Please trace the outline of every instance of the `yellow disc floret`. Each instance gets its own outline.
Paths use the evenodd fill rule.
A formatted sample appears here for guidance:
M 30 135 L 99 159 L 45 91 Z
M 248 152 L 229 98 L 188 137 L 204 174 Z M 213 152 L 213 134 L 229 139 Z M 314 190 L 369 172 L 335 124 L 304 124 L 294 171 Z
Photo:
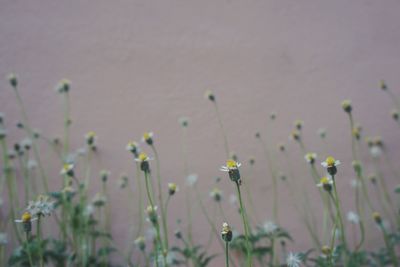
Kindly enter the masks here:
M 151 134 L 149 132 L 145 132 L 143 135 L 144 140 L 148 140 L 151 139 Z
M 24 212 L 21 217 L 22 222 L 28 222 L 30 221 L 32 217 L 30 213 L 28 212 Z
M 325 161 L 328 167 L 332 167 L 335 166 L 335 162 L 336 162 L 335 158 L 332 157 L 332 156 L 328 156 L 330 157 L 327 157 L 326 161 Z
M 237 162 L 233 160 L 227 160 L 226 165 L 227 168 L 229 169 L 233 169 L 237 168 Z
M 148 160 L 148 158 L 147 154 L 146 154 L 142 152 L 142 153 L 139 154 L 139 159 L 142 163 L 143 162 Z
M 329 178 L 325 176 L 326 177 L 322 177 L 320 180 L 320 182 L 322 185 L 326 185 L 331 183 L 330 179 Z

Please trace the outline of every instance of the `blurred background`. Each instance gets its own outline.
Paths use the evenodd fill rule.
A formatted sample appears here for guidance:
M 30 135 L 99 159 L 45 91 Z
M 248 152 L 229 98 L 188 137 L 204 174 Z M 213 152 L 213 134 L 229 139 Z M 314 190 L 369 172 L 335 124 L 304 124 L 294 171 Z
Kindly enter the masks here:
M 399 1 L 346 0 L 328 1 L 260 1 L 215 0 L 211 1 L 125 1 L 121 0 L 73 1 L 17 1 L 1 0 L 0 5 L 0 78 L 0 111 L 4 113 L 10 139 L 17 143 L 25 134 L 14 126 L 21 116 L 5 76 L 13 71 L 19 76 L 20 92 L 25 103 L 32 126 L 50 137 L 62 136 L 63 115 L 62 98 L 53 90 L 60 79 L 71 79 L 72 149 L 83 147 L 85 132 L 95 131 L 98 136 L 98 151 L 95 161 L 95 174 L 103 168 L 111 171 L 110 183 L 114 237 L 122 248 L 126 243 L 126 232 L 135 219 L 126 213 L 132 204 L 116 185 L 119 175 L 124 172 L 134 178 L 135 172 L 132 156 L 124 149 L 129 140 L 140 140 L 143 132 L 152 130 L 161 161 L 163 183 L 176 182 L 182 190 L 171 199 L 169 219 L 171 236 L 175 229 L 185 228 L 185 180 L 182 150 L 182 130 L 177 120 L 182 116 L 189 117 L 187 157 L 190 171 L 199 175 L 199 187 L 204 196 L 204 201 L 211 209 L 212 201 L 208 196 L 217 176 L 222 178 L 219 187 L 224 193 L 223 209 L 232 226 L 241 231 L 240 216 L 229 202 L 229 195 L 235 192 L 234 184 L 219 169 L 226 159 L 221 132 L 212 104 L 204 98 L 204 92 L 209 89 L 215 94 L 230 146 L 243 164 L 243 179 L 248 179 L 260 223 L 272 219 L 271 177 L 262 148 L 254 136 L 257 131 L 267 140 L 279 170 L 289 173 L 287 162 L 275 147 L 280 141 L 286 144 L 289 158 L 298 180 L 308 188 L 316 213 L 320 213 L 319 196 L 299 146 L 288 138 L 296 119 L 304 120 L 303 138 L 307 151 L 318 153 L 317 168 L 322 173 L 319 163 L 331 154 L 342 162 L 337 178 L 339 194 L 343 197 L 343 208 L 345 212 L 355 209 L 351 180 L 355 178 L 351 165 L 350 132 L 348 118 L 339 105 L 343 99 L 352 99 L 355 121 L 363 126 L 362 136 L 382 136 L 392 163 L 398 167 L 400 129 L 389 113 L 394 105 L 391 98 L 379 89 L 379 80 L 384 79 L 392 91 L 400 97 L 400 52 Z M 284 184 L 279 182 L 279 223 L 293 234 L 295 242 L 288 245 L 291 250 L 305 250 L 312 244 L 292 205 Z M 206 242 L 210 228 L 195 203 L 194 234 L 199 243 Z M 58 191 L 60 163 L 53 159 L 48 149 L 42 148 L 51 177 L 51 188 Z M 364 145 L 362 158 L 366 165 L 365 174 L 372 172 L 368 150 Z M 377 232 L 368 235 L 367 246 L 372 248 L 381 235 Z M 248 160 L 252 155 L 256 161 L 252 175 L 248 177 Z M 390 189 L 399 182 L 385 169 Z M 322 127 L 328 131 L 325 144 L 319 137 L 317 131 Z M 93 194 L 101 187 L 96 175 Z M 271 123 L 268 116 L 275 111 L 278 117 Z M 215 253 L 223 253 L 214 241 Z M 215 225 L 221 225 L 224 218 L 218 217 Z M 143 143 L 142 148 L 151 155 L 151 150 Z M 182 218 L 182 226 L 176 223 Z

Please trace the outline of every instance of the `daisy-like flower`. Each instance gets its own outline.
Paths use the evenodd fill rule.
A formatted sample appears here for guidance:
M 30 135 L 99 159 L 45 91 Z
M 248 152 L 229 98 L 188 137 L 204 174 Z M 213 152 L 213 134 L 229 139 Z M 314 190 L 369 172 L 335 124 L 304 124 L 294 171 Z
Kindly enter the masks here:
M 370 153 L 373 158 L 378 158 L 382 155 L 382 151 L 381 147 L 376 145 L 372 145 L 370 148 Z
M 321 165 L 326 168 L 329 174 L 333 176 L 337 173 L 337 166 L 341 163 L 339 162 L 341 161 L 337 160 L 331 156 L 328 156 L 325 161 L 321 162 Z
M 328 192 L 330 192 L 332 190 L 333 180 L 329 177 L 325 176 L 320 179 L 320 183 L 317 184 L 318 187 L 321 187 Z
M 233 160 L 229 159 L 228 161 L 227 159 L 226 165 L 222 166 L 221 166 L 220 170 L 226 172 L 228 172 L 229 176 L 232 181 L 240 183 L 240 175 L 239 168 L 241 165 L 241 164 Z
M 179 191 L 179 187 L 174 183 L 168 183 L 168 192 L 170 196 L 174 195 L 175 193 Z
M 360 220 L 360 219 L 357 213 L 353 212 L 354 211 L 349 211 L 347 214 L 347 219 L 350 223 L 355 224 L 359 224 Z
M 30 159 L 27 164 L 28 169 L 30 170 L 34 170 L 37 166 L 37 162 L 35 160 L 31 159 Z
M 31 232 L 32 228 L 32 221 L 38 220 L 37 219 L 37 217 L 32 218 L 32 214 L 27 211 L 23 213 L 20 220 L 15 220 L 16 223 L 22 223 L 24 230 L 24 231 L 28 233 Z
M 195 185 L 194 184 L 197 182 L 198 178 L 198 175 L 196 174 L 191 174 L 186 177 L 186 181 L 187 185 L 191 187 Z
M 352 130 L 352 134 L 355 139 L 360 140 L 361 136 L 361 128 L 359 125 L 358 127 L 354 127 Z
M 148 157 L 146 153 L 143 152 L 139 154 L 139 156 L 134 160 L 140 163 L 140 167 L 143 172 L 150 172 L 150 169 L 149 160 L 153 160 L 149 157 Z
M 136 158 L 138 157 L 139 149 L 138 145 L 137 143 L 133 141 L 129 141 L 126 147 L 126 150 L 131 152 L 135 157 Z
M 214 201 L 219 202 L 222 200 L 222 191 L 215 187 L 210 193 L 210 195 L 209 193 L 210 197 L 214 199 Z
M 317 154 L 315 153 L 307 153 L 304 157 L 307 162 L 312 165 L 313 164 L 314 164 L 317 157 Z
M 287 257 L 286 259 L 286 263 L 288 267 L 300 267 L 300 266 L 302 262 L 301 258 L 299 254 L 290 252 Z
M 222 239 L 226 242 L 230 242 L 232 239 L 232 231 L 229 225 L 227 224 L 229 223 L 224 222 L 222 226 L 222 230 L 221 233 Z
M 70 163 L 67 163 L 63 165 L 63 167 L 60 172 L 61 175 L 65 175 L 71 177 L 75 176 L 74 175 L 74 165 Z
M 274 121 L 276 119 L 277 115 L 277 113 L 275 112 L 271 112 L 269 116 L 272 121 Z
M 374 212 L 373 211 L 372 216 L 374 220 L 378 225 L 382 225 L 382 218 L 379 212 Z
M 300 132 L 297 130 L 293 130 L 290 135 L 289 138 L 290 139 L 294 140 L 295 141 L 299 141 L 301 137 Z
M 148 145 L 152 145 L 153 143 L 153 134 L 154 136 L 153 132 L 146 132 L 143 134 L 142 141 L 143 142 L 144 142 L 148 144 Z
M 145 251 L 146 245 L 145 240 L 143 236 L 139 236 L 139 237 L 135 239 L 134 243 L 141 251 Z
M 273 222 L 272 221 L 268 221 L 266 222 L 265 222 L 263 226 L 263 231 L 264 229 L 265 233 L 269 234 L 273 234 L 274 233 L 278 230 L 278 226 Z
M 96 147 L 96 143 L 97 137 L 96 133 L 93 131 L 89 131 L 89 132 L 85 134 L 85 138 L 86 142 L 89 147 L 94 148 Z
M 69 80 L 65 79 L 64 79 L 60 81 L 56 87 L 56 89 L 55 89 L 58 93 L 62 94 L 63 93 L 68 93 L 70 89 L 71 82 Z

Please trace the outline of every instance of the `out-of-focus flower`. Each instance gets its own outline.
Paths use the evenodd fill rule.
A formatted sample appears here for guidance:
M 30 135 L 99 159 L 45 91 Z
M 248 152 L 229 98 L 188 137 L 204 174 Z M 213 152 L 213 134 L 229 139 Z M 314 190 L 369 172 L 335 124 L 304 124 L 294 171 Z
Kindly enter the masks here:
M 360 220 L 359 215 L 352 211 L 349 211 L 347 214 L 347 220 L 352 223 L 355 224 L 359 224 Z
M 333 180 L 329 177 L 325 177 L 327 176 L 320 178 L 320 183 L 317 184 L 318 187 L 322 187 L 325 190 L 329 192 L 332 190 Z
M 175 193 L 179 191 L 179 187 L 174 183 L 168 183 L 168 192 L 170 196 L 174 195 Z
M 146 132 L 143 134 L 142 141 L 144 142 L 148 144 L 148 145 L 152 145 L 153 143 L 153 136 L 154 136 L 153 132 Z
M 229 223 L 224 222 L 222 226 L 222 230 L 221 233 L 222 239 L 226 242 L 230 242 L 232 239 L 232 231 L 229 225 L 227 224 Z
M 274 233 L 278 230 L 278 226 L 273 222 L 272 221 L 268 221 L 266 222 L 265 222 L 263 226 L 263 231 L 264 229 L 265 233 L 269 234 L 273 234 Z
M 302 262 L 301 258 L 299 254 L 290 252 L 287 257 L 286 260 L 287 267 L 300 267 L 300 266 Z
M 215 187 L 210 193 L 210 197 L 214 199 L 214 201 L 219 202 L 222 200 L 222 191 Z
M 196 174 L 191 174 L 187 176 L 186 179 L 186 184 L 191 187 L 194 186 L 198 179 L 198 175 Z
M 317 157 L 317 154 L 315 153 L 307 153 L 304 157 L 307 162 L 312 165 L 314 164 Z

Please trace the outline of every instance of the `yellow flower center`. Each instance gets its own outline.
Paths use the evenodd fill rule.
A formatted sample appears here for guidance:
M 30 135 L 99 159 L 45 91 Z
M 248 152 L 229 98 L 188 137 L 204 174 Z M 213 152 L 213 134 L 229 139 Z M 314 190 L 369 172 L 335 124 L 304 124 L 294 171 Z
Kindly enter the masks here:
M 330 183 L 330 179 L 327 177 L 323 177 L 320 179 L 320 183 L 323 185 L 329 184 Z
M 226 223 L 224 223 L 223 226 L 222 230 L 222 234 L 226 234 L 230 232 L 231 230 L 228 224 Z
M 226 165 L 228 169 L 232 169 L 237 168 L 237 164 L 236 161 L 232 160 L 227 160 Z
M 329 167 L 333 167 L 335 164 L 335 160 L 336 162 L 335 158 L 334 158 L 330 156 L 328 157 L 327 157 L 326 161 L 325 161 L 328 166 Z
M 170 190 L 176 191 L 177 187 L 178 186 L 174 183 L 169 183 L 168 186 Z
M 93 131 L 91 131 L 87 133 L 87 138 L 94 138 L 96 135 L 97 134 Z
M 69 164 L 64 164 L 63 167 L 64 170 L 67 171 L 71 169 L 71 165 Z
M 148 160 L 148 156 L 144 153 L 140 153 L 139 155 L 139 159 L 142 163 L 143 162 Z
M 145 132 L 143 135 L 144 140 L 149 140 L 151 138 L 151 134 L 149 132 Z
M 25 212 L 23 213 L 21 218 L 23 222 L 29 222 L 31 219 L 31 214 L 29 212 Z

